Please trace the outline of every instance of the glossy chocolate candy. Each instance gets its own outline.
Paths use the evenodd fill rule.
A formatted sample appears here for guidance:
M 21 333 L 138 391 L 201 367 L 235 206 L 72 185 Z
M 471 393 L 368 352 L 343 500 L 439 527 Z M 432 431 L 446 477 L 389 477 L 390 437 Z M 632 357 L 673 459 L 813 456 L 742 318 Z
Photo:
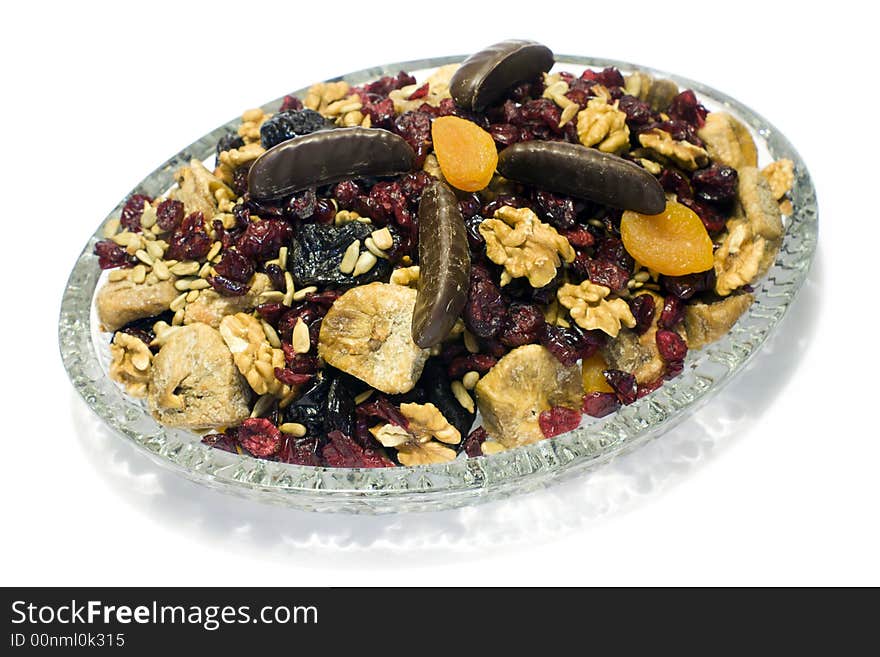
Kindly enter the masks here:
M 450 83 L 450 92 L 457 105 L 468 110 L 481 111 L 502 97 L 516 83 L 533 79 L 550 69 L 554 62 L 554 56 L 550 49 L 534 41 L 520 40 L 508 40 L 493 45 L 467 58 L 453 76 Z
M 465 226 L 456 195 L 445 183 L 437 181 L 423 191 L 419 206 L 419 264 L 420 268 L 418 293 L 413 314 L 412 329 L 413 340 L 419 347 L 426 348 L 438 344 L 445 339 L 461 313 L 467 298 L 470 270 L 470 258 Z
M 498 172 L 506 178 L 557 193 L 587 199 L 614 207 L 654 215 L 665 210 L 666 202 L 664 191 L 655 177 L 640 166 L 623 158 L 580 145 L 563 142 L 530 141 L 513 144 L 499 153 Z
M 273 199 L 312 187 L 317 187 L 357 177 L 395 175 L 412 170 L 416 155 L 410 146 L 399 136 L 385 130 L 373 128 L 350 127 L 317 132 L 285 141 L 266 151 L 253 163 L 248 176 L 248 191 L 254 199 Z

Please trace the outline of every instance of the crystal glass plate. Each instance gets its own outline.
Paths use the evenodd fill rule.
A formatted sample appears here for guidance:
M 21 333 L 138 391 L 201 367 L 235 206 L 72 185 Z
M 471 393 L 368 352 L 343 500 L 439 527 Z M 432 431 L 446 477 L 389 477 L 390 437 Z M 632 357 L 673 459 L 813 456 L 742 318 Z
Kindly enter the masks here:
M 100 224 L 80 255 L 70 275 L 63 298 L 59 322 L 59 340 L 62 357 L 72 383 L 96 414 L 121 436 L 143 449 L 158 463 L 194 481 L 233 494 L 314 511 L 373 513 L 406 512 L 450 508 L 533 490 L 566 477 L 583 476 L 590 469 L 662 435 L 722 388 L 757 352 L 789 308 L 806 277 L 815 252 L 818 224 L 816 194 L 805 164 L 784 135 L 753 110 L 707 85 L 646 67 L 607 59 L 558 55 L 556 68 L 578 73 L 586 67 L 616 66 L 625 73 L 640 70 L 676 81 L 681 88 L 693 88 L 710 111 L 724 109 L 749 125 L 758 146 L 761 165 L 782 157 L 795 162 L 796 178 L 791 195 L 795 213 L 786 219 L 786 234 L 777 259 L 767 275 L 755 286 L 756 301 L 724 339 L 688 356 L 683 373 L 650 395 L 601 420 L 587 419 L 579 428 L 556 437 L 499 454 L 425 466 L 370 469 L 324 468 L 277 463 L 231 454 L 202 445 L 197 434 L 161 427 L 138 400 L 126 396 L 107 374 L 109 336 L 98 333 L 92 300 L 102 274 L 92 248 L 100 236 Z M 194 157 L 210 161 L 218 138 L 239 123 L 237 118 L 196 140 L 150 174 L 132 191 L 157 196 L 172 187 L 174 171 Z M 387 64 L 338 77 L 355 85 L 405 69 L 422 81 L 435 67 L 463 60 L 457 56 Z M 281 98 L 262 106 L 267 111 L 278 111 Z M 128 193 L 110 215 L 117 216 Z

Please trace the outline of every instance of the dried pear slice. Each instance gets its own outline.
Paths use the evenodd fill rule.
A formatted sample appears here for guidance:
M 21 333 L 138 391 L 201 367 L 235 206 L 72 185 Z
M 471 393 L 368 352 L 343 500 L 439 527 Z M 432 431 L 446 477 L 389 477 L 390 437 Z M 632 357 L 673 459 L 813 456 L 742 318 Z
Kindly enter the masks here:
M 750 306 L 755 298 L 753 294 L 738 294 L 710 304 L 700 303 L 691 304 L 686 307 L 684 323 L 689 349 L 699 349 L 720 339 L 726 335 L 739 318 Z
M 406 393 L 414 388 L 430 352 L 417 346 L 411 337 L 411 326 L 417 291 L 408 287 L 377 282 L 350 289 L 336 300 L 322 322 L 318 347 L 319 355 L 330 365 L 351 375 L 388 394 Z
M 508 448 L 515 447 L 535 442 L 544 438 L 538 422 L 539 413 L 555 406 L 562 406 L 575 409 L 581 409 L 583 392 L 580 367 L 576 365 L 568 367 L 562 365 L 547 349 L 540 345 L 531 344 L 514 349 L 506 355 L 480 380 L 475 389 L 479 409 L 482 415 L 484 428 L 491 437 Z

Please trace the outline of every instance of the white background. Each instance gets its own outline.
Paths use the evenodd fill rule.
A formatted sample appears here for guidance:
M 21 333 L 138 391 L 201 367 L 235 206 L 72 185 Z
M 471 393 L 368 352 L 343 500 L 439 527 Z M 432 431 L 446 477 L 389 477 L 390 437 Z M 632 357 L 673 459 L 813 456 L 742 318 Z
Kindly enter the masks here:
M 2 537 L 0 541 L 0 584 L 182 585 L 591 584 L 880 584 L 878 509 L 880 498 L 878 315 L 880 292 L 876 285 L 878 162 L 877 37 L 856 3 L 841 2 L 813 11 L 814 3 L 572 2 L 499 3 L 491 10 L 471 1 L 363 2 L 356 3 L 230 3 L 4 3 L 0 138 L 3 314 L 2 326 Z M 642 63 L 707 82 L 758 110 L 787 134 L 810 167 L 820 198 L 820 247 L 808 282 L 777 335 L 750 367 L 716 399 L 666 437 L 584 479 L 512 500 L 450 512 L 376 518 L 311 514 L 250 503 L 200 488 L 159 469 L 103 427 L 70 386 L 57 353 L 57 315 L 66 278 L 82 246 L 108 211 L 146 174 L 176 150 L 246 109 L 323 78 L 384 62 L 472 51 L 513 36 L 539 39 L 557 52 L 610 57 Z

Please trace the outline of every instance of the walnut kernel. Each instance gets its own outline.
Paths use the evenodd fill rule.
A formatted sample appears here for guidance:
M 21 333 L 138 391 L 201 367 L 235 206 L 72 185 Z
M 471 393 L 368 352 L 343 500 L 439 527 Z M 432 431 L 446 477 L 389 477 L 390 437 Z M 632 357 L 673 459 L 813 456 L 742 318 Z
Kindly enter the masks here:
M 604 286 L 594 284 L 589 281 L 584 281 L 578 285 L 565 284 L 558 290 L 557 295 L 560 304 L 568 309 L 571 316 L 580 327 L 589 330 L 599 329 L 612 337 L 616 337 L 620 331 L 621 323 L 631 329 L 635 326 L 636 321 L 627 303 L 622 299 L 618 298 L 610 300 L 606 298 L 610 293 L 610 289 Z
M 629 144 L 629 129 L 626 124 L 626 115 L 623 111 L 619 110 L 617 100 L 612 106 L 601 99 L 596 98 L 589 101 L 586 108 L 578 113 L 577 130 L 579 139 L 584 146 L 595 147 L 604 152 L 613 153 L 626 149 Z

